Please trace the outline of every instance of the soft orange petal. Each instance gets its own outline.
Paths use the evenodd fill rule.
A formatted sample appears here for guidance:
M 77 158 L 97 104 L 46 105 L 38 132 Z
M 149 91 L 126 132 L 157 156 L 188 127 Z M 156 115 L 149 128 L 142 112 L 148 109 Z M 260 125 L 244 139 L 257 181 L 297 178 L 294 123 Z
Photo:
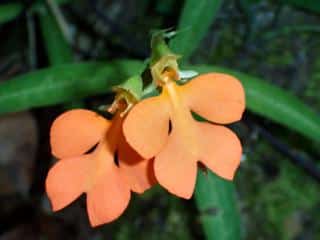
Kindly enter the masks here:
M 161 96 L 157 96 L 159 97 L 154 97 L 143 100 L 133 107 L 133 108 L 129 113 L 124 122 L 123 127 L 124 134 L 127 141 L 143 158 L 148 159 L 154 157 L 163 147 L 166 141 L 168 136 L 169 126 L 169 103 Z
M 106 171 L 105 174 L 100 177 L 99 180 L 91 189 L 87 194 L 87 209 L 89 217 L 90 223 L 93 226 L 98 226 L 112 221 L 118 218 L 124 211 L 127 207 L 130 199 L 130 191 L 129 187 L 126 182 L 123 178 L 118 168 L 114 165 Z
M 181 93 L 189 107 L 196 113 L 210 121 L 223 124 L 234 122 L 240 120 L 245 108 L 245 95 L 244 90 L 240 82 L 235 78 L 229 75 L 220 73 L 209 73 L 207 74 L 200 75 L 181 87 Z
M 242 152 L 241 144 L 238 138 L 232 131 L 225 127 L 217 125 L 207 123 L 203 123 L 197 122 L 200 130 L 200 139 L 203 151 L 202 150 L 201 162 L 207 166 L 211 170 L 221 177 L 232 181 L 236 170 L 239 166 Z
M 168 142 L 164 149 L 156 156 L 154 164 L 154 169 L 156 178 L 160 185 L 161 185 L 173 194 L 183 198 L 188 199 L 192 196 L 194 189 L 196 180 L 197 166 L 197 161 L 196 157 L 191 154 L 185 149 L 184 145 L 181 145 L 178 137 L 174 133 L 169 136 Z
M 119 146 L 118 153 L 119 161 L 119 165 L 120 169 L 124 176 L 126 178 L 131 190 L 137 193 L 142 193 L 148 189 L 156 183 L 156 180 L 154 175 L 153 164 L 153 159 L 146 160 L 136 153 L 126 142 L 123 137 Z
M 87 186 L 87 179 L 90 163 L 89 155 L 85 155 L 77 158 L 72 158 L 66 159 L 62 161 L 57 162 L 50 170 L 47 177 L 46 182 L 46 191 L 48 196 L 50 200 L 54 211 L 60 210 L 68 205 L 81 195 L 85 190 Z
M 67 158 L 77 156 L 83 154 L 96 144 L 102 137 L 110 124 L 107 120 L 100 116 L 96 113 L 92 111 L 81 109 L 77 109 L 75 110 L 71 110 L 60 115 L 53 123 L 50 133 L 50 141 L 53 155 L 58 158 Z

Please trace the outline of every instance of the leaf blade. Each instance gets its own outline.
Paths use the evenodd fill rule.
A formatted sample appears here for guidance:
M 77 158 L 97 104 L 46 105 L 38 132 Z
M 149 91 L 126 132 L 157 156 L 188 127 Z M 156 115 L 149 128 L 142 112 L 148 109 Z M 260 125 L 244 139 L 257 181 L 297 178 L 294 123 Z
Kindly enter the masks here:
M 240 239 L 240 219 L 238 210 L 236 206 L 236 200 L 234 184 L 221 178 L 209 171 L 206 173 L 199 171 L 195 191 L 195 199 L 200 215 L 200 220 L 203 226 L 207 239 L 229 240 Z
M 44 41 L 45 48 L 49 59 L 50 65 L 56 65 L 71 62 L 73 61 L 73 55 L 71 47 L 69 46 L 62 33 L 57 22 L 51 13 L 47 9 L 43 9 L 43 11 L 39 11 L 40 22 L 41 30 Z
M 141 69 L 142 63 L 135 61 L 114 61 L 109 63 L 77 63 L 60 65 L 40 70 L 22 75 L 0 84 L 0 114 L 17 111 L 26 110 L 35 107 L 49 106 L 87 97 L 93 95 L 109 92 L 112 86 L 119 84 L 130 76 L 138 73 Z
M 15 3 L 10 3 L 6 4 L 0 5 L 0 24 L 5 23 L 12 20 L 19 15 L 23 8 L 21 4 Z
M 140 73 L 143 63 L 139 61 L 127 60 L 120 60 L 108 63 L 76 63 L 53 67 L 22 75 L 0 84 L 0 113 L 29 109 L 33 107 L 45 106 L 62 103 L 79 97 L 81 98 L 109 91 L 111 86 L 119 84 L 130 76 Z M 277 87 L 267 83 L 259 78 L 225 68 L 213 66 L 188 66 L 188 69 L 192 69 L 200 73 L 215 72 L 220 72 L 233 75 L 239 79 L 243 84 L 245 88 L 247 100 L 247 108 L 257 114 L 270 119 L 299 133 L 315 141 L 320 141 L 320 124 L 319 116 L 307 106 L 294 96 Z M 55 91 L 62 91 L 60 98 L 54 97 L 50 99 L 46 99 L 46 95 L 53 95 Z M 287 107 L 290 109 L 285 111 L 290 117 L 283 116 L 282 110 Z M 75 82 L 79 81 L 78 87 Z M 44 100 L 43 105 L 40 100 Z
M 282 0 L 283 3 L 291 4 L 295 6 L 303 8 L 309 10 L 314 11 L 316 13 L 320 13 L 320 3 L 319 1 L 309 0 Z
M 216 15 L 219 10 L 223 0 L 186 0 L 182 12 L 180 16 L 178 28 L 179 30 L 177 35 L 170 41 L 170 45 L 171 49 L 175 53 L 183 55 L 183 60 L 187 60 L 195 50 L 213 22 Z

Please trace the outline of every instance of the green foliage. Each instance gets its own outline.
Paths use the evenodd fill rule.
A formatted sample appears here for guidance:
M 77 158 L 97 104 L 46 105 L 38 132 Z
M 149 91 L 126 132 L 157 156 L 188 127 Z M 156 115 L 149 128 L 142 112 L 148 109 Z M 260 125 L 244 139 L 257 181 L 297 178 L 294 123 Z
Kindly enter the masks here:
M 61 65 L 37 71 L 22 75 L 0 84 L 0 113 L 12 112 L 29 109 L 33 107 L 46 106 L 67 102 L 72 100 L 84 98 L 84 97 L 98 94 L 105 93 L 111 90 L 112 86 L 119 84 L 126 79 L 131 76 L 138 73 L 141 68 L 141 63 L 134 61 L 115 61 L 111 63 L 90 63 L 68 64 Z
M 5 23 L 12 20 L 18 16 L 22 11 L 23 10 L 23 6 L 22 4 L 17 2 L 18 3 L 14 3 L 4 4 L 0 5 L 0 24 Z M 33 11 L 38 11 L 45 6 L 45 1 L 43 0 L 37 0 L 39 1 L 35 1 L 34 5 L 30 8 L 32 12 Z M 63 4 L 68 2 L 71 0 L 54 0 L 59 4 Z
M 105 92 L 109 90 L 113 86 L 120 83 L 129 77 L 139 72 L 143 66 L 141 62 L 135 61 L 123 60 L 109 63 L 90 63 L 68 64 L 37 71 L 20 76 L 0 84 L 0 112 L 2 113 L 28 109 L 32 107 L 41 106 L 46 106 Z M 263 81 L 249 75 L 223 68 L 206 66 L 190 66 L 189 68 L 202 73 L 214 71 L 229 73 L 239 78 L 245 87 L 248 109 L 258 114 L 297 131 L 301 134 L 314 140 L 319 142 L 320 136 L 320 121 L 318 116 L 314 112 L 295 97 L 289 93 Z
M 287 161 L 283 156 L 276 152 L 265 141 L 257 141 L 254 146 L 254 151 L 247 152 L 247 160 L 242 164 L 242 168 L 237 175 L 237 187 L 245 197 L 242 201 L 244 225 L 246 232 L 247 239 L 252 240 L 262 237 L 262 239 L 299 239 L 303 236 L 307 239 L 319 239 L 320 235 L 319 228 L 319 224 L 317 221 L 309 222 L 308 218 L 311 216 L 317 216 L 320 212 L 319 206 L 320 196 L 318 189 L 318 183 L 314 182 L 312 178 L 306 176 L 304 172 L 297 168 Z M 269 176 L 267 171 L 260 167 L 266 164 L 273 169 L 272 176 Z M 307 229 L 310 231 L 307 235 L 302 235 Z
M 143 240 L 161 240 L 165 239 L 184 240 L 192 240 L 191 230 L 189 224 L 190 218 L 195 220 L 194 216 L 190 216 L 189 211 L 185 211 L 185 204 L 177 197 L 167 194 L 167 192 L 159 186 L 155 186 L 139 197 L 133 197 L 131 207 L 127 210 L 125 214 L 121 219 L 122 220 L 106 226 L 104 229 L 109 237 L 111 232 L 115 232 L 113 239 L 118 240 L 136 239 Z M 157 206 L 147 208 L 145 206 Z
M 105 64 L 101 63 L 86 63 L 72 64 L 54 67 L 23 75 L 0 84 L 0 99 L 1 113 L 23 110 L 38 106 L 46 106 L 105 92 L 109 90 L 112 86 L 121 82 L 141 69 L 142 63 L 135 61 L 117 61 Z M 282 90 L 263 81 L 249 75 L 226 69 L 217 67 L 201 66 L 190 66 L 189 68 L 193 69 L 199 72 L 209 72 L 213 71 L 229 73 L 239 78 L 245 87 L 247 104 L 248 109 L 260 115 L 268 118 L 297 131 L 301 134 L 306 136 L 316 141 L 320 140 L 320 122 L 317 115 L 294 96 Z
M 73 55 L 72 50 L 65 39 L 54 17 L 44 8 L 42 12 L 41 10 L 38 14 L 40 18 L 41 29 L 47 54 L 51 65 L 55 65 L 59 64 L 68 63 L 73 61 Z
M 0 24 L 3 23 L 7 22 L 15 18 L 22 10 L 22 5 L 17 3 L 8 3 L 10 4 L 6 4 L 0 5 Z
M 50 66 L 53 66 L 61 64 L 73 62 L 73 54 L 72 49 L 64 37 L 57 20 L 49 10 L 49 9 L 44 8 L 40 11 L 38 13 L 40 20 L 40 25 L 46 51 Z M 84 106 L 83 102 L 77 100 L 69 103 L 65 106 L 67 109 L 80 108 Z
M 235 191 L 233 183 L 225 180 L 217 176 L 209 171 L 206 173 L 199 171 L 197 179 L 197 183 L 195 193 L 195 198 L 200 214 L 201 220 L 207 239 L 231 240 L 240 239 L 240 219 L 238 213 L 237 205 L 235 204 L 236 200 Z
M 183 60 L 187 60 L 198 46 L 208 30 L 212 23 L 220 7 L 222 0 L 187 0 L 184 5 L 183 10 L 180 17 L 178 28 L 178 33 L 176 37 L 170 42 L 170 46 L 173 51 L 177 54 L 183 55 Z
M 298 7 L 299 7 L 316 12 L 316 13 L 320 13 L 320 3 L 319 1 L 311 0 L 282 0 L 283 3 L 293 4 L 294 5 Z

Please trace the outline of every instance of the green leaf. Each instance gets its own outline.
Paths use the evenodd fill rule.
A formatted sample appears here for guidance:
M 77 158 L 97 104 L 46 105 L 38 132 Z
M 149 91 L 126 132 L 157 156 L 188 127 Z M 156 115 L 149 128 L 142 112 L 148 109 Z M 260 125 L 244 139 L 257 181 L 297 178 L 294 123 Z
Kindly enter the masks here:
M 8 4 L 4 4 L 0 5 L 0 24 L 13 20 L 16 16 L 17 17 L 22 10 L 22 5 L 18 3 L 10 3 Z
M 56 66 L 22 75 L 0 84 L 0 114 L 24 110 L 34 107 L 47 106 L 67 102 L 72 100 L 79 99 L 92 95 L 100 94 L 109 92 L 113 86 L 120 84 L 124 80 L 133 75 L 139 74 L 143 65 L 141 62 L 133 61 L 116 61 L 108 63 L 87 63 L 67 64 Z
M 85 63 L 67 64 L 49 68 L 22 75 L 0 84 L 0 113 L 10 112 L 29 109 L 33 107 L 52 105 L 62 103 L 69 100 L 80 98 L 107 92 L 111 87 L 119 84 L 126 79 L 134 75 L 139 74 L 144 65 L 142 62 L 130 60 L 119 60 L 108 63 Z M 200 73 L 213 72 L 221 72 L 233 75 L 243 82 L 246 94 L 246 101 L 247 109 L 296 131 L 309 138 L 316 141 L 320 142 L 320 117 L 296 97 L 289 93 L 258 78 L 225 68 L 201 65 L 203 66 L 188 66 L 187 69 L 192 69 Z
M 296 97 L 288 92 L 270 84 L 263 80 L 246 74 L 220 67 L 204 66 L 188 67 L 201 73 L 212 72 L 220 72 L 229 74 L 234 76 L 241 80 L 246 92 L 246 105 L 249 110 L 261 116 L 265 117 L 294 130 L 307 137 L 315 141 L 320 142 L 320 117 L 313 111 Z
M 235 191 L 233 183 L 225 180 L 217 176 L 209 171 L 206 173 L 199 171 L 197 178 L 197 182 L 195 190 L 195 199 L 200 215 L 200 220 L 203 226 L 207 239 L 218 240 L 233 240 L 240 239 L 240 219 L 237 207 L 236 200 Z
M 15 18 L 22 12 L 23 8 L 23 4 L 16 2 L 18 3 L 14 3 L 2 4 L 0 6 L 0 24 L 5 23 L 14 19 Z M 41 9 L 45 6 L 45 1 L 43 0 L 39 0 L 34 3 L 34 5 L 30 8 L 32 12 L 33 11 L 38 11 Z M 64 4 L 69 2 L 72 0 L 55 0 L 57 4 Z
M 51 12 L 50 12 L 43 8 L 43 11 L 39 11 L 40 23 L 42 34 L 44 39 L 44 43 L 47 53 L 49 59 L 50 65 L 54 65 L 66 63 L 73 61 L 73 54 L 71 48 L 65 39 L 56 21 Z
M 174 53 L 183 55 L 183 60 L 188 59 L 200 43 L 203 38 L 207 32 L 213 21 L 220 7 L 222 0 L 186 0 L 180 17 L 178 28 L 178 35 L 174 37 L 170 43 L 170 46 Z
M 61 64 L 73 62 L 73 53 L 71 48 L 65 39 L 59 26 L 58 22 L 55 18 L 52 12 L 48 8 L 43 8 L 42 11 L 37 12 L 40 19 L 40 25 L 45 47 L 50 65 L 53 66 Z M 84 108 L 84 103 L 79 100 L 74 100 L 74 101 L 66 103 L 65 108 L 67 109 L 80 108 Z
M 320 3 L 319 1 L 311 0 L 282 0 L 283 3 L 292 4 L 298 7 L 299 7 L 316 12 L 316 13 L 320 13 Z
M 124 81 L 121 85 L 115 86 L 115 88 L 122 89 L 127 91 L 135 97 L 135 99 L 139 100 L 142 98 L 143 90 L 143 83 L 142 79 L 140 75 L 137 75 L 133 76 Z

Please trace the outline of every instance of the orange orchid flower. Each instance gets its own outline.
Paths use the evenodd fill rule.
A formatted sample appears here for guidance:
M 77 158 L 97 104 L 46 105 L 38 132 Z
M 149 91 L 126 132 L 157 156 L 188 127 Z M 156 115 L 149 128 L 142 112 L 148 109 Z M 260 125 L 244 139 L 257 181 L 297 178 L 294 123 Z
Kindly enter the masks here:
M 117 113 L 114 118 L 110 121 L 89 110 L 79 109 L 66 112 L 59 116 L 54 122 L 51 129 L 50 136 L 51 146 L 53 155 L 59 159 L 57 163 L 50 169 L 46 181 L 46 191 L 52 204 L 53 210 L 56 211 L 65 207 L 79 197 L 82 193 L 86 193 L 87 197 L 87 210 L 89 217 L 90 225 L 96 226 L 113 221 L 121 215 L 128 205 L 130 198 L 130 190 L 137 193 L 141 193 L 150 187 L 155 183 L 152 167 L 152 160 L 144 160 L 128 145 L 122 133 L 122 126 L 123 118 Z M 115 155 L 117 151 L 118 157 L 118 163 L 116 163 Z M 93 148 L 91 152 L 88 151 Z
M 162 90 L 159 96 L 148 98 L 135 105 L 124 121 L 123 130 L 127 141 L 140 155 L 147 159 L 154 157 L 154 170 L 157 181 L 170 192 L 180 197 L 188 199 L 193 195 L 196 179 L 198 161 L 221 177 L 229 180 L 233 179 L 235 172 L 239 165 L 242 151 L 241 143 L 235 134 L 226 127 L 219 125 L 231 123 L 240 120 L 245 107 L 245 97 L 244 90 L 240 82 L 232 76 L 220 73 L 211 73 L 200 75 L 184 85 L 179 86 L 175 81 L 178 77 L 174 67 L 169 70 L 168 65 L 163 65 L 163 71 L 159 71 L 160 79 L 156 79 Z M 194 120 L 191 112 L 194 112 L 214 123 L 200 122 Z

